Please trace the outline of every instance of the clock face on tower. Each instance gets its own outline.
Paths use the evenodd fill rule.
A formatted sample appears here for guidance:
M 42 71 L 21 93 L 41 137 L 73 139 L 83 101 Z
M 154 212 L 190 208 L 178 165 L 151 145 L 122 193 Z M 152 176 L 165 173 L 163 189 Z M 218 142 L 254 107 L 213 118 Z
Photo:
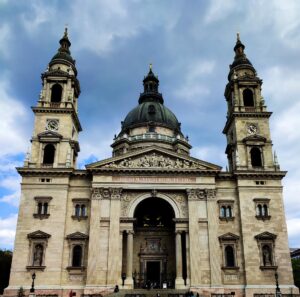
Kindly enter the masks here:
M 258 129 L 257 125 L 253 124 L 249 124 L 247 130 L 249 134 L 256 134 L 257 133 Z
M 46 130 L 55 131 L 57 131 L 58 130 L 59 122 L 57 119 L 48 119 L 46 125 Z

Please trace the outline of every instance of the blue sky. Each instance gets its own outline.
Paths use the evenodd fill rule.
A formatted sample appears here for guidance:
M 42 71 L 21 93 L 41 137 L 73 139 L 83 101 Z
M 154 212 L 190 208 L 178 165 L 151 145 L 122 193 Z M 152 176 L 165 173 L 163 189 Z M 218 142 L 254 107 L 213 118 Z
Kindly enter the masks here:
M 274 148 L 277 152 L 281 169 L 289 171 L 284 181 L 284 197 L 290 247 L 300 247 L 300 204 L 298 200 L 300 191 L 300 99 L 300 1 L 251 0 L 247 1 L 219 0 L 203 1 L 165 0 L 152 0 L 62 1 L 32 1 L 0 0 L 0 240 L 0 248 L 12 248 L 14 239 L 20 192 L 20 179 L 15 170 L 15 166 L 21 166 L 30 142 L 33 126 L 33 114 L 30 107 L 36 105 L 41 87 L 40 75 L 56 52 L 66 24 L 68 24 L 72 55 L 76 59 L 82 91 L 79 101 L 79 115 L 83 129 L 80 136 L 80 147 L 79 162 L 81 167 L 90 162 L 112 156 L 110 144 L 120 129 L 120 124 L 129 110 L 135 106 L 142 88 L 142 78 L 147 73 L 149 63 L 153 63 L 153 70 L 160 78 L 160 91 L 164 94 L 165 103 L 176 115 L 182 125 L 183 134 L 188 135 L 193 148 L 192 156 L 226 167 L 225 137 L 222 133 L 226 118 L 226 102 L 223 96 L 230 64 L 234 56 L 233 47 L 236 40 L 236 31 L 240 32 L 242 41 L 246 46 L 245 52 L 264 82 L 262 91 L 269 111 L 274 111 L 271 121 L 271 130 Z

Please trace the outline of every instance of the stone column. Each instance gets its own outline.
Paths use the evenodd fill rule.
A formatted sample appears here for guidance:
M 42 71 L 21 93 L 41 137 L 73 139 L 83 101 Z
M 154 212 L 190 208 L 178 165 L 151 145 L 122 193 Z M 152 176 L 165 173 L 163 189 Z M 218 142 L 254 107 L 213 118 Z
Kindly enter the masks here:
M 107 284 L 112 286 L 116 285 L 119 280 L 121 272 L 121 268 L 119 264 L 119 255 L 120 257 L 119 249 L 120 219 L 120 203 L 122 188 L 109 188 L 110 198 L 110 223 L 109 228 L 108 263 L 107 280 Z
M 89 239 L 88 256 L 87 275 L 86 284 L 89 286 L 94 286 L 98 284 L 105 285 L 105 281 L 99 277 L 99 265 L 100 239 L 100 210 L 102 195 L 101 189 L 93 189 L 92 198 L 90 208 L 90 222 Z
M 119 287 L 121 287 L 122 283 L 122 274 L 123 270 L 122 272 L 123 262 L 123 231 L 120 231 L 120 235 L 119 239 L 120 243 L 120 249 L 119 254 L 120 252 L 119 259 L 119 267 L 120 271 L 119 280 L 118 285 L 119 283 Z
M 199 286 L 201 283 L 201 278 L 202 274 L 201 267 L 202 269 L 200 258 L 201 260 L 201 253 L 203 253 L 203 249 L 201 248 L 201 244 L 200 240 L 201 236 L 199 234 L 199 205 L 204 198 L 203 195 L 203 190 L 195 189 L 188 189 L 187 192 L 188 203 L 189 219 L 189 247 L 190 261 L 194 264 L 190 266 L 190 286 Z
M 182 275 L 182 252 L 181 237 L 181 233 L 180 231 L 176 231 L 176 239 L 175 243 L 176 253 L 176 274 L 175 285 L 176 289 L 184 288 L 184 281 Z
M 132 272 L 133 256 L 133 236 L 134 232 L 132 230 L 128 230 L 127 233 L 127 263 L 126 268 L 127 268 L 126 272 L 126 276 L 125 285 L 127 288 L 132 288 L 133 286 Z
M 218 227 L 215 221 L 215 217 L 219 210 L 216 201 L 216 190 L 212 189 L 206 189 L 207 201 L 207 216 L 208 220 L 209 248 L 210 268 L 211 274 L 211 285 L 216 287 L 222 285 L 222 280 L 220 267 L 223 264 L 219 262 L 221 258 L 218 237 Z
M 189 233 L 187 232 L 185 233 L 186 239 L 186 268 L 186 274 L 187 272 L 186 281 L 186 285 L 189 286 L 190 284 L 190 259 L 189 242 Z

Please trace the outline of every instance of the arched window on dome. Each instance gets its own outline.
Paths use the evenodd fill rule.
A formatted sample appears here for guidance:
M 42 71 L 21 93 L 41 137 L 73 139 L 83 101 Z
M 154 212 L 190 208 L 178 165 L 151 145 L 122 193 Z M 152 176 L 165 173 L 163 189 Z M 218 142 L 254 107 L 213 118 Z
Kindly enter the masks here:
M 51 91 L 51 102 L 56 103 L 57 103 L 61 102 L 62 96 L 62 86 L 59 84 L 54 84 Z
M 50 165 L 54 163 L 55 151 L 55 146 L 52 144 L 47 144 L 44 149 L 43 164 Z
M 253 92 L 249 89 L 245 89 L 243 92 L 243 96 L 244 106 L 247 107 L 254 107 L 254 103 Z
M 250 153 L 251 161 L 251 165 L 254 167 L 262 167 L 262 163 L 261 150 L 257 147 L 253 147 L 252 149 L 251 147 Z

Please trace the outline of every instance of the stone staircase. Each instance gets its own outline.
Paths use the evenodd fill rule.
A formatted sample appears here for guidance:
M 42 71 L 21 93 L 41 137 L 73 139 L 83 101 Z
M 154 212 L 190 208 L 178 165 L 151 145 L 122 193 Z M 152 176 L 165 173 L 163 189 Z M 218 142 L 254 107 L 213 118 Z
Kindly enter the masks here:
M 119 289 L 121 290 L 117 293 L 112 293 L 104 297 L 156 297 L 158 293 L 160 297 L 185 297 L 185 293 L 187 292 L 187 289 L 180 290 L 176 289 L 149 289 L 151 290 L 143 289 Z

